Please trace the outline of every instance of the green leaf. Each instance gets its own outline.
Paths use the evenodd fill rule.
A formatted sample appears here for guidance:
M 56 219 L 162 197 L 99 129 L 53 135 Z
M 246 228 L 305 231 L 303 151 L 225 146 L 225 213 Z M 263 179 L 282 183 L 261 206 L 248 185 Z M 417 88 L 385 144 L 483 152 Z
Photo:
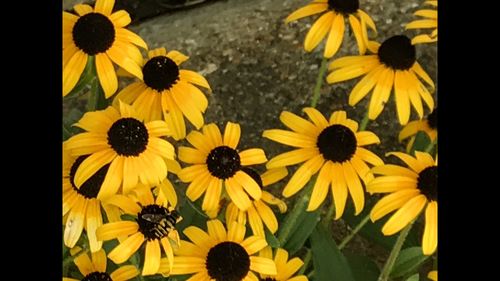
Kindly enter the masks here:
M 278 248 L 280 247 L 280 243 L 278 239 L 266 228 L 265 229 L 265 237 L 268 244 L 270 246 L 273 248 Z
M 294 230 L 291 235 L 288 239 L 284 246 L 284 248 L 288 251 L 290 255 L 292 255 L 302 248 L 304 244 L 314 230 L 320 219 L 320 207 L 316 211 L 312 212 L 308 212 L 304 209 L 297 219 L 299 223 L 295 225 Z
M 390 276 L 394 278 L 396 277 L 400 277 L 411 274 L 417 272 L 420 265 L 426 261 L 430 257 L 423 255 L 422 247 L 413 247 L 407 248 L 402 250 L 397 258 L 394 266 Z
M 346 259 L 338 248 L 330 232 L 329 233 L 323 225 L 318 223 L 311 236 L 311 247 L 315 272 L 314 274 L 315 280 L 320 281 L 355 281 L 355 280 Z
M 369 258 L 365 256 L 353 254 L 344 254 L 349 264 L 355 280 L 358 281 L 377 281 L 380 274 L 380 270 L 376 263 Z
M 389 251 L 392 249 L 394 244 L 397 239 L 398 235 L 384 236 L 381 230 L 384 224 L 385 224 L 392 214 L 390 214 L 374 223 L 370 220 L 359 232 L 362 237 L 383 247 Z M 379 198 L 375 197 L 368 197 L 363 211 L 355 217 L 354 210 L 352 202 L 348 201 L 345 211 L 342 217 L 345 222 L 352 228 L 355 228 L 364 217 L 369 214 L 369 213 Z M 416 222 L 405 241 L 404 248 L 416 246 L 420 245 L 420 237 L 418 234 L 419 227 L 415 226 L 419 224 Z
M 419 281 L 419 274 L 418 273 L 411 276 L 407 279 L 405 280 L 408 281 Z
M 414 143 L 410 151 L 410 154 L 414 155 L 414 151 L 425 151 L 427 147 L 431 144 L 431 141 L 428 135 L 423 131 L 418 131 L 415 137 Z

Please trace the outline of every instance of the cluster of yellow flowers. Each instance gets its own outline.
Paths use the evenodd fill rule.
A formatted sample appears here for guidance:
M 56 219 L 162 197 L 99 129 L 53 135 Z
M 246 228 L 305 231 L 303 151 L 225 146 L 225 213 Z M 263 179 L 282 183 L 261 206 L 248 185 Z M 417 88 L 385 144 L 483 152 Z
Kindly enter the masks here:
M 74 6 L 75 14 L 63 11 L 63 96 L 73 95 L 88 68 L 97 78 L 100 86 L 95 94 L 101 94 L 106 102 L 101 108 L 87 112 L 73 125 L 81 130 L 63 142 L 63 210 L 64 242 L 84 280 L 130 280 L 139 275 L 193 275 L 187 280 L 283 280 L 300 281 L 309 280 L 300 269 L 304 264 L 298 256 L 289 259 L 287 250 L 279 247 L 271 248 L 265 233 L 276 234 L 280 223 L 274 212 L 287 213 L 287 204 L 263 188 L 288 178 L 288 167 L 302 163 L 283 187 L 282 195 L 288 199 L 309 184 L 313 184 L 306 211 L 318 210 L 331 190 L 334 219 L 341 219 L 350 194 L 357 216 L 365 207 L 365 193 L 388 193 L 371 209 L 370 218 L 374 221 L 394 212 L 381 231 L 386 235 L 391 235 L 410 225 L 425 208 L 425 227 L 421 242 L 424 255 L 433 255 L 437 246 L 437 158 L 427 152 L 414 151 L 414 156 L 409 154 L 418 131 L 426 131 L 433 145 L 437 138 L 437 109 L 424 119 L 423 100 L 431 112 L 434 108 L 434 83 L 416 60 L 415 43 L 437 42 L 437 11 L 421 10 L 415 14 L 428 18 L 408 24 L 407 28 L 435 28 L 431 35 L 420 35 L 411 40 L 403 35 L 393 36 L 379 44 L 369 38 L 368 28 L 376 33 L 375 22 L 360 8 L 358 0 L 317 0 L 289 15 L 286 22 L 322 13 L 305 37 L 304 49 L 312 52 L 326 36 L 324 59 L 332 58 L 342 45 L 345 19 L 349 22 L 359 49 L 359 55 L 335 59 L 329 65 L 326 81 L 331 84 L 365 75 L 350 93 L 349 104 L 353 106 L 373 90 L 365 121 L 377 119 L 394 88 L 399 123 L 406 126 L 399 135 L 400 141 L 409 138 L 408 153 L 390 152 L 409 167 L 388 164 L 364 146 L 381 143 L 378 136 L 347 116 L 346 111 L 334 111 L 328 118 L 314 107 L 302 108 L 308 119 L 284 110 L 278 118 L 291 130 L 271 129 L 263 131 L 263 137 L 295 148 L 269 159 L 261 148 L 238 149 L 242 131 L 239 124 L 227 121 L 223 133 L 215 123 L 206 124 L 203 116 L 208 106 L 209 82 L 195 71 L 180 68 L 189 57 L 178 51 L 161 48 L 150 50 L 142 38 L 125 28 L 132 21 L 126 10 L 113 11 L 115 0 L 97 0 L 94 6 L 79 4 Z M 199 204 L 206 219 L 206 229 L 188 224 L 179 230 L 178 224 L 187 219 L 178 208 L 184 197 L 187 204 Z M 118 91 L 118 76 L 135 77 L 134 82 Z M 186 190 L 172 184 L 169 176 L 188 184 Z M 106 268 L 108 258 L 119 266 L 111 274 Z M 420 119 L 410 122 L 410 103 Z M 191 145 L 175 147 L 172 143 L 185 139 Z M 251 166 L 265 164 L 266 172 L 260 173 Z M 140 252 L 141 262 L 131 260 Z M 190 123 L 196 129 L 186 133 Z M 72 276 L 62 280 L 80 280 Z M 437 1 L 427 1 L 432 5 L 437 6 Z M 146 59 L 140 49 L 147 50 Z M 420 80 L 430 85 L 430 91 Z M 107 254 L 103 244 L 109 245 Z M 252 235 L 246 231 L 247 223 Z

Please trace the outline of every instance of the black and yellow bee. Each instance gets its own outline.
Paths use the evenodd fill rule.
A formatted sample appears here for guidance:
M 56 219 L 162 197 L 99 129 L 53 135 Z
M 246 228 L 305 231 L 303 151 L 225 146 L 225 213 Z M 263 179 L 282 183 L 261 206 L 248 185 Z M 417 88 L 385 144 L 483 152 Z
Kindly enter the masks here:
M 171 230 L 175 229 L 175 224 L 179 221 L 180 217 L 177 211 L 173 210 L 169 212 L 169 211 L 165 210 L 165 213 L 161 214 L 141 214 L 141 218 L 156 225 L 154 234 L 159 238 L 169 235 L 168 234 Z

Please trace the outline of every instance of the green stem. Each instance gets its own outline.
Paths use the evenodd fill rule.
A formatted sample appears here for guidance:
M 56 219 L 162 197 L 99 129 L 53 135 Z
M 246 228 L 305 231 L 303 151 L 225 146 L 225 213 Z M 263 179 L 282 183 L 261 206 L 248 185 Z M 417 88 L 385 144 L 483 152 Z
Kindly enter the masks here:
M 304 263 L 300 270 L 298 271 L 296 275 L 303 275 L 308 266 L 309 262 L 311 261 L 312 255 L 312 251 L 308 249 L 307 248 L 307 252 L 305 256 L 303 261 Z
M 389 257 L 384 266 L 381 274 L 378 279 L 378 281 L 387 281 L 395 263 L 407 236 L 412 228 L 413 222 L 411 222 L 402 230 L 397 240 L 394 245 Z
M 353 230 L 349 235 L 342 240 L 338 247 L 340 251 L 341 250 L 342 250 L 362 228 L 369 222 L 370 218 L 370 214 L 367 214 L 362 220 Z
M 313 270 L 307 274 L 307 278 L 310 279 L 311 279 L 312 276 L 314 276 L 315 271 Z
M 437 137 L 434 141 L 430 142 L 428 146 L 426 147 L 424 151 L 428 153 L 430 153 L 434 147 L 437 142 Z
M 367 126 L 369 121 L 368 114 L 368 109 L 367 109 L 365 114 L 360 124 L 358 131 L 363 131 L 365 130 Z
M 301 213 L 305 211 L 307 203 L 309 202 L 310 197 L 312 188 L 316 180 L 310 180 L 307 186 L 303 190 L 296 201 L 292 210 L 288 214 L 283 223 L 278 234 L 278 238 L 280 245 L 284 245 L 289 237 L 291 232 L 296 224 L 296 220 L 301 214 Z
M 327 58 L 323 58 L 321 62 L 321 64 L 319 72 L 317 77 L 316 82 L 313 93 L 313 96 L 311 104 L 312 107 L 316 107 L 320 94 L 321 87 L 323 82 L 324 75 L 327 69 Z
M 330 223 L 331 223 L 333 219 L 332 218 L 335 212 L 335 205 L 332 201 L 332 203 L 329 208 L 326 215 L 324 222 L 324 224 L 327 229 L 329 229 Z

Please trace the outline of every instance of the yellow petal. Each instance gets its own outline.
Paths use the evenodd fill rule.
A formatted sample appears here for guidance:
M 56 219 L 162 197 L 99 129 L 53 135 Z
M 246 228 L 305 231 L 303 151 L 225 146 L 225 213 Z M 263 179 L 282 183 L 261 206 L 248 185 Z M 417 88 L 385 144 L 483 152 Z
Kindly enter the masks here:
M 279 168 L 269 169 L 260 176 L 262 181 L 263 186 L 267 186 L 275 183 L 286 177 L 288 175 L 288 171 L 286 167 L 283 167 Z
M 138 78 L 142 80 L 143 79 L 143 75 L 142 70 L 139 64 L 131 57 L 124 51 L 117 47 L 118 42 L 115 42 L 113 46 L 109 49 L 106 52 L 110 59 L 128 72 Z
M 241 133 L 241 129 L 239 124 L 230 122 L 227 122 L 224 133 L 223 142 L 223 144 L 230 147 L 234 149 L 236 149 L 237 146 L 239 142 Z M 241 152 L 240 155 L 241 157 Z M 246 164 L 241 164 L 244 165 Z
M 115 70 L 110 60 L 107 55 L 103 53 L 100 53 L 95 55 L 96 70 L 100 83 L 105 95 L 105 99 L 111 97 L 116 91 L 118 87 L 118 82 Z
M 363 34 L 359 20 L 354 16 L 353 15 L 349 15 L 349 22 L 357 44 L 359 52 L 359 55 L 364 55 L 366 52 L 366 46 L 365 41 L 363 37 Z
M 311 159 L 306 162 L 299 168 L 297 170 L 292 177 L 283 190 L 282 194 L 287 198 L 291 196 L 301 190 L 304 186 L 316 172 L 320 169 L 324 162 L 322 155 L 318 155 Z
M 261 257 L 255 256 L 250 256 L 250 269 L 253 271 L 263 274 L 276 275 L 277 273 L 276 266 L 273 260 L 268 258 Z
M 86 254 L 82 254 L 78 256 L 74 259 L 75 266 L 76 265 L 81 273 L 85 276 L 95 271 L 94 265 L 92 263 L 88 255 Z
M 306 6 L 302 7 L 295 11 L 291 14 L 285 19 L 285 23 L 288 23 L 292 21 L 316 14 L 320 13 L 327 10 L 328 6 L 326 3 L 314 3 Z
M 172 136 L 175 140 L 183 139 L 186 135 L 186 129 L 183 114 L 181 110 L 178 106 L 174 101 L 171 95 L 171 91 L 166 91 L 161 94 L 161 100 L 162 108 L 165 120 L 168 126 L 171 130 Z
M 303 110 L 312 122 L 321 130 L 329 126 L 328 122 L 321 112 L 316 109 L 312 107 L 307 107 L 303 109 Z
M 374 87 L 380 77 L 381 74 L 385 68 L 383 65 L 378 65 L 359 81 L 353 89 L 349 97 L 349 105 L 354 106 L 370 92 Z
M 382 232 L 386 235 L 391 235 L 399 231 L 409 224 L 410 222 L 418 216 L 424 207 L 427 202 L 425 195 L 419 195 L 411 199 L 393 215 L 391 217 L 382 228 Z
M 328 188 L 331 182 L 331 176 L 330 171 L 332 163 L 331 161 L 327 161 L 323 166 L 320 171 L 315 183 L 309 202 L 307 209 L 307 211 L 313 211 L 317 209 L 321 205 L 325 199 L 328 193 Z
M 102 225 L 103 221 L 100 206 L 101 204 L 99 200 L 95 199 L 90 199 L 87 206 L 86 223 L 86 229 L 89 242 L 90 249 L 92 253 L 94 253 L 100 250 L 102 245 L 102 241 L 98 241 L 96 235 L 96 229 Z M 99 263 L 99 261 L 94 260 L 94 264 L 97 266 Z M 106 263 L 104 254 L 104 269 Z M 105 273 L 105 269 L 101 271 Z
M 107 16 L 110 15 L 112 10 L 114 6 L 115 0 L 96 0 L 95 7 L 94 5 L 95 12 L 98 12 Z
M 63 97 L 70 93 L 79 80 L 82 73 L 87 63 L 88 55 L 81 51 L 76 51 L 66 64 L 63 70 Z
M 246 212 L 248 216 L 248 222 L 252 230 L 254 236 L 252 237 L 260 237 L 265 238 L 265 234 L 263 224 L 261 219 L 255 208 L 251 205 L 246 211 Z
M 93 8 L 90 5 L 86 4 L 77 4 L 72 7 L 79 16 L 83 16 L 89 13 L 91 13 L 93 12 Z
M 280 119 L 283 124 L 294 131 L 301 134 L 314 136 L 319 135 L 319 129 L 312 124 L 312 123 L 301 117 L 293 113 L 287 111 L 283 111 L 280 115 Z
M 335 16 L 333 12 L 329 11 L 321 16 L 315 22 L 310 29 L 305 38 L 304 45 L 304 49 L 308 52 L 312 51 L 323 39 L 326 35 L 330 29 L 333 20 Z
M 263 249 L 263 248 L 267 246 L 267 242 L 264 238 L 255 236 L 251 236 L 251 237 L 246 238 L 241 244 L 245 249 L 249 255 L 252 255 Z
M 437 228 L 438 223 L 437 221 L 438 217 L 437 212 L 438 210 L 436 201 L 431 201 L 428 205 L 426 209 L 425 216 L 425 227 L 423 236 L 422 245 L 424 255 L 430 255 L 434 253 L 437 247 L 438 239 L 438 226 Z
M 222 242 L 226 240 L 227 235 L 226 230 L 224 226 L 221 221 L 217 220 L 209 220 L 211 221 L 207 221 L 207 229 L 210 236 L 216 238 L 218 242 Z
M 395 72 L 391 69 L 384 69 L 380 74 L 379 80 L 376 85 L 373 91 L 372 98 L 371 98 L 368 111 L 369 111 L 369 119 L 374 120 L 380 115 L 383 109 L 389 98 L 394 83 L 395 77 Z M 397 97 L 396 100 L 397 103 Z
M 407 202 L 412 198 L 416 196 L 420 193 L 418 189 L 404 189 L 399 191 L 392 193 L 384 197 L 378 201 L 371 211 L 370 216 L 371 220 L 375 221 L 396 210 L 400 208 Z
M 368 60 L 362 65 L 357 65 L 341 68 L 330 73 L 327 77 L 327 83 L 331 84 L 352 79 L 358 77 L 367 73 L 371 71 L 381 64 L 377 61 L 373 60 Z
M 118 221 L 116 222 L 108 223 L 98 228 L 96 232 L 97 239 L 105 241 L 113 239 L 119 236 L 130 235 L 137 232 L 139 228 L 139 226 L 136 222 L 132 221 Z
M 202 130 L 204 135 L 207 136 L 207 141 L 212 144 L 210 146 L 214 148 L 222 145 L 223 144 L 222 137 L 221 133 L 218 127 L 215 123 L 211 123 L 206 125 L 202 128 Z
M 119 10 L 119 11 L 112 13 L 109 17 L 109 18 L 113 23 L 116 27 L 124 27 L 128 25 L 131 21 L 130 15 L 124 10 Z
M 189 57 L 185 55 L 178 51 L 174 50 L 172 50 L 166 54 L 167 57 L 171 59 L 178 65 L 179 65 L 189 59 Z
M 263 137 L 267 138 L 272 140 L 289 146 L 306 148 L 309 147 L 316 147 L 316 139 L 306 135 L 299 134 L 294 132 L 278 129 L 271 129 L 263 131 Z
M 77 170 L 74 177 L 74 182 L 77 187 L 79 187 L 98 171 L 100 169 L 105 165 L 109 163 L 116 157 L 116 153 L 111 149 L 107 149 L 95 153 L 86 158 L 80 165 Z
M 181 69 L 179 72 L 180 79 L 184 80 L 188 82 L 205 88 L 210 89 L 210 87 L 208 81 L 200 74 L 194 71 Z
M 79 239 L 81 234 L 83 230 L 85 219 L 87 204 L 88 200 L 80 198 L 76 203 L 69 214 L 68 218 L 66 222 L 66 225 L 64 233 L 64 241 L 65 245 L 69 248 L 73 248 L 76 244 Z
M 109 167 L 108 171 L 102 184 L 99 192 L 97 196 L 98 199 L 103 200 L 108 198 L 113 195 L 117 193 L 123 180 L 124 175 L 123 172 L 123 167 L 124 157 L 119 156 L 114 159 Z
M 129 42 L 145 49 L 148 49 L 146 42 L 139 36 L 136 34 L 126 29 L 122 28 L 117 28 L 115 34 L 116 38 L 126 42 Z
M 182 169 L 178 174 L 179 179 L 184 182 L 190 182 L 194 180 L 196 178 L 202 175 L 202 174 L 209 173 L 208 168 L 207 170 L 207 165 L 203 164 L 198 164 L 200 165 L 195 165 L 185 168 Z
M 254 202 L 254 206 L 256 207 L 258 214 L 259 212 L 260 217 L 270 232 L 274 234 L 278 229 L 278 222 L 276 217 L 270 207 L 265 204 L 262 200 L 259 200 Z
M 222 179 L 212 177 L 208 185 L 204 199 L 202 205 L 202 209 L 205 211 L 210 211 L 217 210 L 219 205 L 221 193 L 222 191 Z
M 259 164 L 265 163 L 267 160 L 264 150 L 255 148 L 251 148 L 253 149 L 248 149 L 240 152 L 238 153 L 240 157 L 241 165 L 244 166 Z
M 341 14 L 336 14 L 332 22 L 331 27 L 326 43 L 324 54 L 324 58 L 330 58 L 336 54 L 340 47 L 342 43 L 344 34 L 345 27 L 344 22 L 344 16 Z
M 94 267 L 96 271 L 101 272 L 106 272 L 106 265 L 107 261 L 106 254 L 102 248 L 101 250 L 94 252 L 91 254 Z
M 228 178 L 225 182 L 226 191 L 231 199 L 231 200 L 239 209 L 244 211 L 248 209 L 250 207 L 251 203 L 251 202 L 247 194 L 243 191 L 243 187 L 237 182 L 232 178 Z
M 140 274 L 139 270 L 134 266 L 132 265 L 126 265 L 120 267 L 110 274 L 111 279 L 114 281 L 123 281 L 130 280 L 134 278 Z
M 143 268 L 142 275 L 151 275 L 157 273 L 160 266 L 161 251 L 159 243 L 159 241 L 155 239 L 156 240 L 151 240 L 146 242 L 146 245 L 144 263 Z
M 112 260 L 114 263 L 119 264 L 124 262 L 128 260 L 140 247 L 144 241 L 144 235 L 140 232 L 138 232 L 128 237 L 125 241 L 121 243 L 116 247 L 108 254 L 108 258 Z
M 244 172 L 240 170 L 241 171 L 237 171 L 233 177 L 234 180 L 243 187 L 246 192 L 255 200 L 259 200 L 260 199 L 262 195 L 262 191 L 259 185 L 258 184 L 251 176 Z
M 358 175 L 352 166 L 349 162 L 345 162 L 341 164 L 343 169 L 345 179 L 349 192 L 354 203 L 355 211 L 355 215 L 357 215 L 363 210 L 364 206 L 364 191 Z
M 319 154 L 318 148 L 300 148 L 302 149 L 297 149 L 287 152 L 278 155 L 271 159 L 266 163 L 266 168 L 271 169 L 294 165 L 308 160 Z
M 339 219 L 342 215 L 344 211 L 347 199 L 348 194 L 348 190 L 346 182 L 343 173 L 342 167 L 340 163 L 333 163 L 330 170 L 331 170 L 332 183 L 331 188 L 332 192 L 332 196 L 335 208 L 335 220 Z M 329 219 L 331 218 L 326 218 Z

